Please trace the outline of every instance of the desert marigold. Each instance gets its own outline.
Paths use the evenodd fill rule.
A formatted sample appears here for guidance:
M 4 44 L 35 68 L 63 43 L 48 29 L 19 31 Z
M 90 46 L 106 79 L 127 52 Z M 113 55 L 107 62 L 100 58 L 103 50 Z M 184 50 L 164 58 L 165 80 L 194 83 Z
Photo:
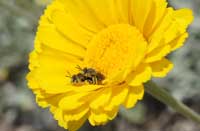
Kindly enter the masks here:
M 71 131 L 75 131 L 88 119 L 92 126 L 104 124 L 115 117 L 121 104 L 127 108 L 132 108 L 138 100 L 142 99 L 144 92 L 143 83 L 147 82 L 152 77 L 164 77 L 172 69 L 173 65 L 169 60 L 165 58 L 170 52 L 182 46 L 184 41 L 189 36 L 186 30 L 193 18 L 191 10 L 187 9 L 183 9 L 175 10 L 171 7 L 167 7 L 167 2 L 164 0 L 54 0 L 47 8 L 39 23 L 38 31 L 35 40 L 35 49 L 30 53 L 29 67 L 30 71 L 27 77 L 29 86 L 36 96 L 36 100 L 39 105 L 44 108 L 49 107 L 56 120 L 58 120 L 59 125 Z

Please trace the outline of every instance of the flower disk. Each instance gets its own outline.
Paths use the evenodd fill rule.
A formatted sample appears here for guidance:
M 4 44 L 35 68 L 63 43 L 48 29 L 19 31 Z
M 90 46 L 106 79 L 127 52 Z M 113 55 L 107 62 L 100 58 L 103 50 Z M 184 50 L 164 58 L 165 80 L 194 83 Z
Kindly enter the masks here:
M 172 69 L 173 65 L 169 60 L 165 58 L 169 53 L 182 46 L 186 38 L 188 37 L 187 28 L 193 19 L 192 12 L 188 9 L 183 9 L 175 10 L 171 7 L 167 7 L 167 2 L 164 0 L 54 0 L 47 8 L 39 23 L 38 31 L 35 40 L 35 49 L 30 53 L 29 66 L 30 71 L 27 76 L 29 86 L 36 96 L 36 100 L 39 105 L 44 108 L 49 107 L 56 120 L 58 120 L 59 125 L 71 131 L 79 129 L 83 123 L 88 119 L 92 126 L 104 124 L 115 117 L 121 105 L 131 109 L 138 101 L 142 99 L 144 92 L 143 84 L 153 77 L 164 77 Z

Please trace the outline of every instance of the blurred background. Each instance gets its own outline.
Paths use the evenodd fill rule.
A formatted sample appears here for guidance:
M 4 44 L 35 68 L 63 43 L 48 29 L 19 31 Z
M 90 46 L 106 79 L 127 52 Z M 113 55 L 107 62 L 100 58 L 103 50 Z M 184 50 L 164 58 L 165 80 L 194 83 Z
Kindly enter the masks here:
M 33 48 L 33 43 L 37 25 L 37 21 L 42 13 L 45 6 L 51 0 L 0 0 L 0 131 L 64 131 L 64 129 L 58 127 L 56 121 L 54 121 L 51 115 L 48 111 L 48 109 L 45 110 L 38 107 L 35 102 L 34 96 L 27 86 L 25 77 L 28 71 L 27 67 L 28 63 L 28 54 Z M 188 7 L 194 10 L 195 20 L 189 30 L 190 36 L 185 46 L 169 56 L 176 66 L 167 77 L 163 79 L 156 79 L 155 81 L 161 86 L 170 92 L 175 97 L 183 102 L 194 110 L 200 113 L 200 0 L 169 0 L 170 5 L 176 8 Z M 122 109 L 116 119 L 104 126 L 96 127 L 91 127 L 87 122 L 79 131 L 200 131 L 200 125 L 187 119 L 176 113 L 171 109 L 153 98 L 149 95 L 145 94 L 144 100 L 137 104 L 136 108 L 129 110 Z

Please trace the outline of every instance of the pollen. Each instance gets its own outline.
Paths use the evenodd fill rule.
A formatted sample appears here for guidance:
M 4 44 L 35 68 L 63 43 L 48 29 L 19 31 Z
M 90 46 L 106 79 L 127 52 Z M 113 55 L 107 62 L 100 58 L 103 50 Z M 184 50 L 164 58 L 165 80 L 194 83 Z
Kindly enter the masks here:
M 142 58 L 144 57 L 146 46 L 146 42 L 142 35 L 137 29 L 137 28 L 128 24 L 118 24 L 116 25 L 112 25 L 98 33 L 91 41 L 88 48 L 85 58 L 85 64 L 89 67 L 91 67 L 95 69 L 103 74 L 108 78 L 112 78 L 112 79 L 122 72 L 126 74 L 121 74 L 121 77 L 126 76 L 130 71 L 130 69 L 134 69 Z

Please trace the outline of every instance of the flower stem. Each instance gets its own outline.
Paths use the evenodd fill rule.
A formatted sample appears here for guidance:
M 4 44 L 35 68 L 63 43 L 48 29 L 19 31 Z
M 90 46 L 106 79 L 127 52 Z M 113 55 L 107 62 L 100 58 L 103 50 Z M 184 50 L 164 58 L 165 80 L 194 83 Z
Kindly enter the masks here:
M 160 101 L 171 107 L 176 111 L 186 117 L 192 119 L 192 120 L 197 122 L 200 123 L 200 115 L 195 112 L 181 102 L 177 100 L 166 91 L 163 89 L 157 86 L 153 81 L 150 81 L 145 84 L 145 91 Z

